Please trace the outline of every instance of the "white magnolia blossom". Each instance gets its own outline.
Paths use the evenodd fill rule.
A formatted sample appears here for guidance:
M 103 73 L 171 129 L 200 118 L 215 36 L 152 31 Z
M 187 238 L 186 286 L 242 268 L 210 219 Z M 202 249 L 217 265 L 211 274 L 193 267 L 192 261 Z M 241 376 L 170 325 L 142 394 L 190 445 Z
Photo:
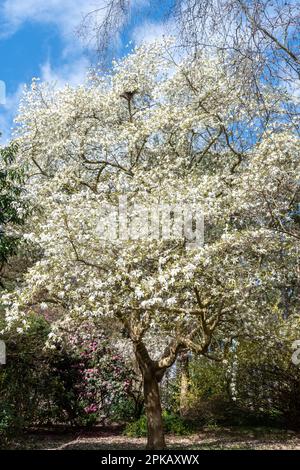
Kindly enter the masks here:
M 148 343 L 152 357 L 161 357 L 161 368 L 172 363 L 178 347 L 188 348 L 204 354 L 218 353 L 218 347 L 240 336 L 265 340 L 272 346 L 279 331 L 287 337 L 300 327 L 295 305 L 291 301 L 288 314 L 283 316 L 282 285 L 292 286 L 299 277 L 299 228 L 292 217 L 299 201 L 299 141 L 292 128 L 281 122 L 283 104 L 287 97 L 265 88 L 261 108 L 248 97 L 249 121 L 246 107 L 240 105 L 243 100 L 243 77 L 228 75 L 218 59 L 200 56 L 177 63 L 167 46 L 156 43 L 141 48 L 115 65 L 109 76 L 94 75 L 84 86 L 57 90 L 35 81 L 24 97 L 18 118 L 19 161 L 26 163 L 30 174 L 27 183 L 27 194 L 35 208 L 23 238 L 40 247 L 44 256 L 27 271 L 21 289 L 7 296 L 7 324 L 18 326 L 31 309 L 52 309 L 57 312 L 58 322 L 71 323 L 89 317 L 95 318 L 114 331 L 125 331 L 134 343 L 151 338 L 158 338 Z M 104 207 L 117 206 L 119 196 L 126 194 L 130 201 L 150 209 L 158 204 L 191 204 L 203 211 L 205 223 L 205 244 L 188 250 L 184 235 L 176 239 L 104 240 L 99 236 L 99 216 Z M 172 345 L 174 354 L 157 356 L 157 347 Z M 261 118 L 267 109 L 269 117 L 268 127 L 261 130 Z

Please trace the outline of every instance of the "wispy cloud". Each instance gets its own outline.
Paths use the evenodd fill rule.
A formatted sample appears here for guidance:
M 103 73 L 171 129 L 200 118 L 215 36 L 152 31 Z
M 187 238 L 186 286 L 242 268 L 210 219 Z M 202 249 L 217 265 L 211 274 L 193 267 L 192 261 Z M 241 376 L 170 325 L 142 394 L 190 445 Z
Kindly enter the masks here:
M 70 63 L 66 63 L 58 68 L 54 68 L 49 61 L 45 62 L 41 67 L 41 73 L 39 78 L 43 81 L 50 82 L 55 84 L 57 88 L 61 88 L 67 84 L 72 86 L 76 86 L 84 82 L 86 77 L 87 72 L 89 67 L 89 62 L 87 58 L 83 57 Z
M 54 68 L 50 62 L 48 61 L 41 65 L 40 69 L 39 78 L 43 81 L 53 84 L 57 89 L 62 88 L 67 84 L 74 86 L 81 84 L 85 81 L 86 76 L 89 66 L 88 58 L 82 57 L 70 63 L 66 63 L 58 68 Z M 5 145 L 11 137 L 14 119 L 17 114 L 19 104 L 24 88 L 24 84 L 19 84 L 19 85 L 15 93 L 6 96 L 6 103 L 0 106 L 0 129 L 1 135 L 0 140 L 0 144 Z
M 4 0 L 0 8 L 0 24 L 1 28 L 0 37 L 10 35 L 17 31 L 25 22 L 32 22 L 43 23 L 56 25 L 60 32 L 61 36 L 67 40 L 74 39 L 74 34 L 85 15 L 93 11 L 97 11 L 97 21 L 101 22 L 108 10 L 109 1 L 105 0 L 86 0 L 82 1 L 76 0 Z M 132 0 L 131 7 L 132 12 L 136 8 L 141 9 L 149 5 L 149 0 Z
M 13 120 L 15 115 L 16 115 L 19 104 L 20 99 L 23 92 L 24 84 L 20 84 L 17 89 L 15 93 L 6 96 L 6 102 L 0 106 L 0 129 L 1 135 L 0 140 L 0 144 L 6 144 L 9 140 L 11 136 L 11 133 L 13 125 Z
M 165 36 L 176 35 L 176 29 L 174 23 L 170 20 L 162 22 L 155 22 L 146 20 L 140 25 L 135 28 L 132 33 L 132 39 L 136 45 L 140 45 L 141 43 L 150 42 L 161 39 Z
M 101 7 L 106 3 L 102 0 L 86 0 L 82 3 L 77 0 L 5 0 L 0 8 L 2 36 L 12 34 L 20 28 L 25 22 L 33 22 L 53 24 L 57 26 L 62 36 L 68 40 L 73 37 L 76 28 L 85 14 L 97 7 Z

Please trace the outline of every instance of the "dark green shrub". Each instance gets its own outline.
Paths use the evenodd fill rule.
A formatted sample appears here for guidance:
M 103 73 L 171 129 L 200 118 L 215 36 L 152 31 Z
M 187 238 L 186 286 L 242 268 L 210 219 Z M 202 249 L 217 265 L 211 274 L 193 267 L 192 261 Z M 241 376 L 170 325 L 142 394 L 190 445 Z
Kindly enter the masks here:
M 192 433 L 195 429 L 191 422 L 183 419 L 178 415 L 164 411 L 163 414 L 163 420 L 164 430 L 166 434 L 182 435 L 188 435 Z M 142 437 L 147 436 L 147 420 L 145 415 L 142 415 L 139 419 L 133 422 L 128 423 L 124 431 L 124 434 L 129 437 Z
M 194 427 L 191 422 L 186 420 L 182 418 L 178 415 L 173 413 L 163 412 L 163 419 L 165 432 L 168 434 L 181 435 L 181 436 L 190 434 L 194 431 Z
M 139 419 L 133 422 L 127 424 L 125 430 L 124 429 L 124 434 L 129 437 L 142 437 L 147 436 L 147 420 L 145 415 L 142 415 Z
M 10 433 L 11 431 L 11 426 L 14 420 L 14 417 L 9 409 L 5 408 L 2 403 L 1 405 L 0 412 L 0 443 L 5 440 Z
M 137 420 L 140 418 L 143 411 L 143 399 L 138 390 L 135 391 L 135 392 L 125 397 L 122 397 L 118 400 L 114 402 L 111 408 L 111 415 L 112 419 L 118 422 L 128 422 L 128 420 Z

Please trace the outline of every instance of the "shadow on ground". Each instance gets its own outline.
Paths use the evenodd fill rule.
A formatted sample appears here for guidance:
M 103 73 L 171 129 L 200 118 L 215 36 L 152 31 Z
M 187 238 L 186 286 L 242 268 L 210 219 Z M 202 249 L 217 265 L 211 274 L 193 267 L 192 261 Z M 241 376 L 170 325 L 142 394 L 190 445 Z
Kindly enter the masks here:
M 8 448 L 14 449 L 51 450 L 114 450 L 145 449 L 146 440 L 142 438 L 130 438 L 123 435 L 121 426 L 102 427 L 98 426 L 90 430 L 63 428 L 37 429 L 29 431 L 21 436 L 10 441 Z M 167 436 L 167 444 L 169 449 L 178 450 L 198 450 L 243 449 L 300 450 L 300 434 L 292 431 L 263 428 L 223 428 L 209 427 L 189 436 Z

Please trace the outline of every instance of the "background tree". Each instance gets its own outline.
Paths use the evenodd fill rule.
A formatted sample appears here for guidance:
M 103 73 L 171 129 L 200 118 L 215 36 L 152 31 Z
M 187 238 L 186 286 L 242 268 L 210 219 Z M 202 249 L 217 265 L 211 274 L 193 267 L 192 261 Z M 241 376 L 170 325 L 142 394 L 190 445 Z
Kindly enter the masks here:
M 164 19 L 167 31 L 173 30 L 176 40 L 177 53 L 189 54 L 191 61 L 194 54 L 205 51 L 209 56 L 217 56 L 232 74 L 242 76 L 245 93 L 243 106 L 248 107 L 249 103 L 248 97 L 255 98 L 259 106 L 263 106 L 265 84 L 276 87 L 280 85 L 283 91 L 299 96 L 300 61 L 300 8 L 298 0 L 174 0 L 173 3 L 166 2 Z M 80 30 L 90 39 L 98 53 L 98 57 L 102 62 L 114 43 L 108 40 L 122 32 L 137 7 L 134 1 L 121 2 L 113 0 L 104 6 L 106 14 L 99 16 L 101 9 L 90 12 L 83 21 Z M 299 103 L 291 102 L 286 105 L 285 120 L 291 120 L 299 133 L 299 122 L 291 118 L 299 114 Z M 153 0 L 144 12 L 154 12 L 158 7 L 158 2 Z M 266 106 L 261 125 L 268 121 L 268 106 Z
M 265 78 L 287 80 L 291 78 L 299 78 L 299 6 L 297 0 L 252 0 L 248 1 L 240 0 L 174 0 L 173 5 L 168 4 L 165 8 L 165 20 L 173 19 L 177 22 L 179 35 L 180 45 L 191 52 L 210 48 L 211 54 L 221 50 L 227 56 L 233 56 L 239 64 L 244 63 L 244 70 L 249 72 L 252 68 L 252 78 L 260 79 L 262 73 L 266 73 Z M 82 30 L 90 40 L 96 39 L 95 44 L 98 52 L 103 54 L 109 45 L 109 40 L 120 31 L 130 16 L 132 9 L 136 8 L 134 2 L 121 0 L 110 0 L 103 6 L 99 3 L 99 7 L 89 13 L 84 19 L 81 26 Z M 158 2 L 155 0 L 150 3 L 153 10 L 158 7 Z
M 110 0 L 103 5 L 103 2 L 95 2 L 95 9 L 86 14 L 78 28 L 78 32 L 80 37 L 94 48 L 96 47 L 99 56 L 106 55 L 113 47 L 117 41 L 116 38 L 119 32 L 126 23 L 129 15 L 131 4 L 130 0 Z
M 24 223 L 24 219 L 26 211 L 26 204 L 23 198 L 23 183 L 24 173 L 21 167 L 15 166 L 15 158 L 18 148 L 17 143 L 12 143 L 8 146 L 0 149 L 0 282 L 3 288 L 3 280 L 2 278 L 3 270 L 10 256 L 16 253 L 17 244 L 20 238 L 16 228 Z

